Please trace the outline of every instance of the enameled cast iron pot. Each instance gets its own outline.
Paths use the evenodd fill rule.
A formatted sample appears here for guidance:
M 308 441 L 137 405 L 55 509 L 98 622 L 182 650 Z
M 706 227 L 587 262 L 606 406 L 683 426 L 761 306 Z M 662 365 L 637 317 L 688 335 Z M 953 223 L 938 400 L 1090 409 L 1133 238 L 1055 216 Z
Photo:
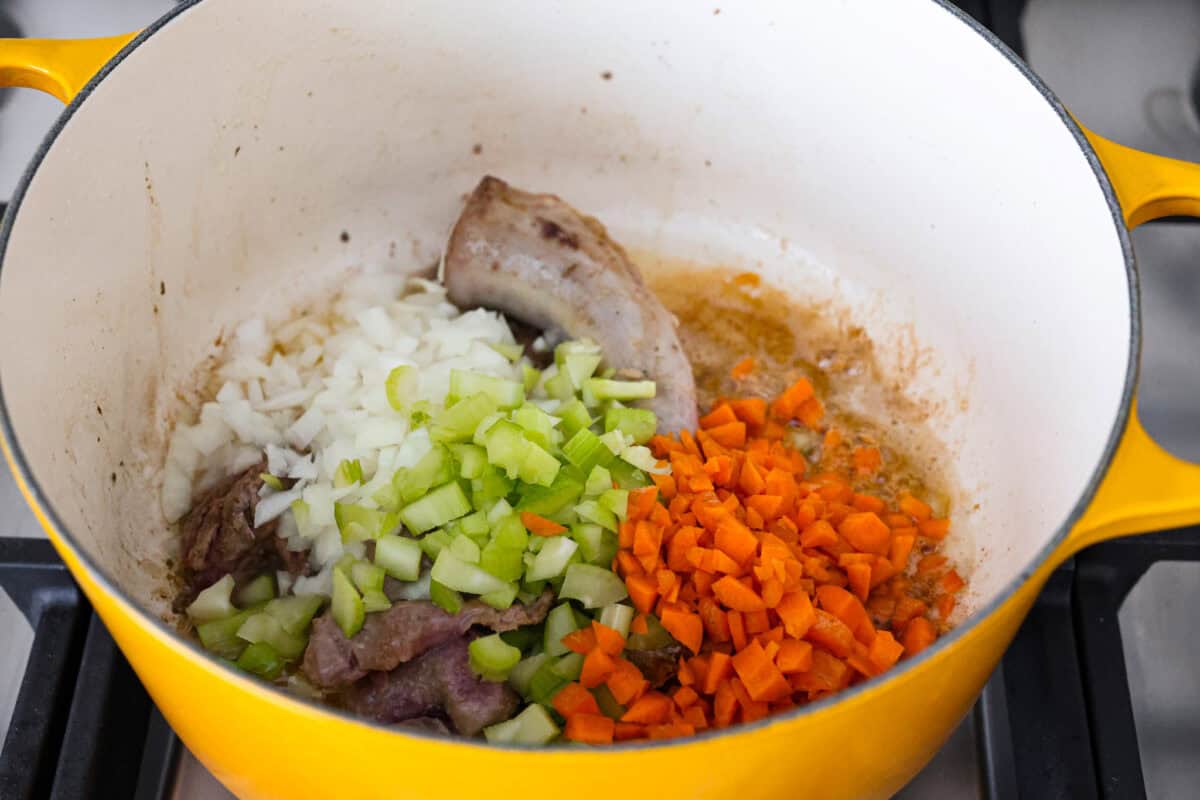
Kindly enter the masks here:
M 1051 570 L 1074 551 L 1106 537 L 1200 521 L 1200 468 L 1173 459 L 1148 438 L 1133 413 L 1139 349 L 1137 276 L 1126 227 L 1163 215 L 1200 212 L 1200 168 L 1129 150 L 1084 132 L 1042 83 L 992 37 L 947 5 L 929 0 L 731 3 L 515 0 L 207 0 L 184 3 L 139 36 L 76 42 L 0 41 L 0 84 L 39 87 L 70 103 L 18 188 L 0 234 L 0 375 L 5 453 L 31 507 L 174 730 L 215 775 L 242 798 L 524 798 L 537 791 L 576 797 L 887 797 L 919 771 L 970 707 Z M 172 630 L 164 591 L 169 534 L 157 506 L 157 481 L 169 422 L 215 339 L 238 321 L 328 293 L 346 268 L 369 261 L 416 269 L 435 258 L 463 195 L 485 171 L 562 196 L 599 217 L 632 248 L 761 271 L 805 300 L 830 299 L 869 331 L 885 365 L 929 411 L 962 486 L 954 513 L 958 545 L 974 563 L 966 622 L 921 655 L 842 695 L 759 723 L 668 744 L 528 750 L 424 737 L 364 723 L 276 691 L 226 667 Z

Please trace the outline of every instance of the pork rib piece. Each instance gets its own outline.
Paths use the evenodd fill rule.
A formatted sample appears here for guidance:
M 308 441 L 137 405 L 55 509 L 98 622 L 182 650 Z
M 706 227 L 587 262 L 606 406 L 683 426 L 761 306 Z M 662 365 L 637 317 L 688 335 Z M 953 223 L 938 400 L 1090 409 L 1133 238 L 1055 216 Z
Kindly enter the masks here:
M 639 372 L 657 383 L 657 396 L 648 405 L 657 413 L 660 431 L 694 430 L 697 424 L 695 383 L 691 367 L 678 339 L 675 319 L 644 284 L 640 274 L 619 245 L 610 239 L 601 223 L 578 212 L 555 195 L 526 193 L 488 175 L 476 186 L 451 234 L 445 256 L 444 278 L 450 300 L 463 309 L 480 306 L 496 309 L 554 334 L 597 341 L 610 365 Z

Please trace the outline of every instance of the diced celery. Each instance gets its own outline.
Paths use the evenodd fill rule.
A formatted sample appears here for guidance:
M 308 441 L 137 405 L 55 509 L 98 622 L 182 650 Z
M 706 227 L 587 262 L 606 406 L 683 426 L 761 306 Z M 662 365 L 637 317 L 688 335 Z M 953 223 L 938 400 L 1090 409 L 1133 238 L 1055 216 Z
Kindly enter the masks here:
M 236 661 L 237 666 L 244 671 L 257 675 L 267 680 L 274 680 L 282 673 L 285 661 L 266 641 L 251 644 L 246 647 Z
M 510 478 L 516 477 L 525 458 L 526 450 L 535 446 L 525 438 L 520 427 L 510 422 L 502 420 L 493 425 L 484 438 L 489 463 L 505 470 Z
M 452 368 L 450 378 L 450 395 L 457 397 L 466 397 L 478 393 L 483 393 L 491 397 L 500 408 L 511 409 L 520 406 L 524 400 L 525 391 L 522 383 L 514 381 Z
M 498 411 L 484 417 L 477 426 L 472 436 L 472 442 L 477 446 L 486 447 L 486 436 L 497 422 L 507 419 L 507 413 Z
M 486 469 L 482 478 L 472 481 L 472 502 L 475 507 L 485 507 L 505 498 L 512 490 L 514 486 L 514 481 L 508 478 L 502 471 L 490 465 Z
M 555 430 L 559 420 L 536 406 L 528 403 L 511 413 L 511 421 L 524 430 L 526 438 L 543 448 L 551 448 L 557 445 L 561 439 L 561 435 Z
M 554 697 L 570 680 L 563 677 L 554 670 L 555 663 L 552 659 L 543 662 L 530 678 L 529 687 L 529 698 L 535 702 L 546 706 L 550 705 Z
M 524 564 L 522 559 L 524 548 L 518 548 L 502 545 L 493 539 L 482 550 L 479 562 L 479 566 L 488 573 L 504 581 L 519 581 L 524 572 Z
M 650 479 L 640 470 L 624 461 L 618 459 L 611 462 L 608 466 L 619 488 L 627 490 L 641 488 L 650 485 Z
M 513 510 L 512 506 L 503 498 L 496 501 L 487 511 L 487 516 L 489 524 L 493 525 L 497 524 L 506 517 L 512 514 Z
M 311 534 L 310 525 L 310 508 L 307 502 L 301 499 L 292 502 L 290 508 L 299 533 L 303 536 L 308 536 Z
M 525 658 L 518 662 L 510 671 L 508 679 L 511 686 L 523 697 L 529 697 L 530 682 L 534 673 L 551 657 L 545 653 L 540 653 Z
M 459 484 L 454 480 L 431 491 L 423 497 L 407 506 L 399 512 L 400 518 L 411 532 L 419 534 L 437 527 L 472 512 L 471 505 Z
M 267 642 L 283 659 L 292 660 L 302 655 L 307 644 L 306 636 L 291 633 L 285 630 L 279 620 L 272 615 L 265 612 L 258 612 L 250 616 L 237 631 L 238 637 L 250 643 Z
M 487 742 L 534 745 L 543 745 L 552 742 L 561 732 L 545 708 L 537 703 L 533 703 L 511 719 L 483 729 Z
M 592 418 L 586 406 L 579 399 L 575 398 L 558 407 L 555 413 L 561 420 L 560 427 L 565 437 L 570 438 L 580 429 L 587 428 L 592 424 Z
M 674 639 L 669 632 L 665 629 L 654 615 L 646 614 L 647 633 L 643 634 L 631 633 L 627 638 L 627 649 L 638 650 L 656 650 L 674 644 Z
M 483 475 L 487 465 L 486 451 L 481 447 L 476 445 L 463 443 L 450 444 L 451 451 L 459 466 L 459 474 L 464 478 L 471 480 L 479 478 Z
M 602 609 L 599 619 L 600 623 L 619 632 L 623 637 L 627 637 L 635 611 L 631 606 L 617 603 L 607 605 Z
M 610 570 L 599 566 L 579 563 L 567 566 L 564 580 L 558 594 L 561 599 L 577 599 L 587 608 L 597 608 L 618 602 L 629 596 L 624 582 Z
M 576 680 L 580 677 L 585 656 L 580 653 L 569 652 L 558 658 L 551 667 L 552 671 L 567 680 L 572 681 Z
M 483 732 L 485 740 L 490 743 L 497 744 L 502 744 L 511 743 L 515 738 L 521 727 L 521 723 L 516 717 L 503 721 L 484 728 Z
M 570 379 L 575 390 L 583 387 L 585 381 L 591 378 L 599 366 L 602 359 L 600 354 L 576 353 L 566 355 L 560 368 Z
M 478 536 L 482 535 L 485 542 L 491 528 L 491 524 L 485 511 L 479 510 L 461 518 L 457 522 L 463 532 L 479 542 Z
M 436 530 L 427 534 L 418 541 L 423 553 L 432 559 L 436 558 L 444 548 L 448 547 L 452 538 L 445 530 Z
M 568 357 L 578 355 L 601 355 L 602 351 L 599 345 L 590 339 L 583 339 L 563 341 L 556 346 L 554 352 L 554 362 L 559 369 L 563 368 Z
M 416 368 L 412 366 L 403 365 L 392 368 L 385 382 L 386 395 L 390 406 L 397 411 L 402 411 L 411 401 L 416 394 L 419 386 L 419 374 Z
M 360 462 L 357 458 L 353 460 L 342 460 L 338 465 L 334 473 L 334 486 L 337 488 L 344 488 L 363 481 L 363 470 Z
M 605 414 L 605 431 L 619 430 L 627 436 L 631 437 L 636 444 L 644 444 L 650 440 L 656 432 L 657 424 L 657 418 L 653 411 L 633 408 L 618 408 L 614 407 L 607 410 Z
M 363 598 L 364 612 L 369 613 L 387 610 L 392 605 L 390 600 L 382 590 L 371 589 L 363 592 Z
M 618 526 L 617 519 L 613 513 L 603 508 L 594 500 L 587 500 L 578 504 L 573 508 L 579 517 L 587 522 L 597 524 L 611 531 L 616 531 Z
M 508 584 L 480 568 L 457 557 L 448 548 L 442 550 L 436 559 L 431 571 L 432 580 L 450 589 L 479 595 L 507 590 Z
M 410 468 L 397 470 L 393 477 L 393 483 L 404 503 L 411 503 L 425 495 L 433 487 L 444 483 L 452 478 L 454 473 L 454 464 L 449 450 L 442 445 L 435 445 Z
M 486 393 L 480 392 L 467 396 L 435 415 L 430 430 L 431 438 L 436 441 L 447 442 L 466 442 L 471 440 L 477 428 L 482 421 L 497 410 L 496 400 Z
M 368 539 L 376 539 L 394 530 L 399 522 L 399 515 L 394 512 L 387 512 L 348 503 L 339 502 L 334 504 L 334 512 L 335 520 L 344 542 L 362 541 Z
M 365 610 L 362 597 L 344 571 L 340 569 L 334 569 L 332 574 L 333 584 L 331 603 L 332 616 L 345 636 L 349 638 L 354 636 L 362 627 L 365 616 Z
M 615 533 L 606 530 L 595 524 L 580 524 L 573 527 L 571 531 L 571 536 L 579 545 L 579 553 L 585 562 L 603 567 L 607 567 L 616 556 L 618 548 L 618 539 Z
M 647 447 L 639 445 L 626 447 L 621 453 L 620 459 L 639 469 L 649 472 L 661 471 L 658 466 L 658 461 Z
M 283 481 L 278 477 L 266 472 L 263 472 L 259 476 L 265 485 L 276 491 L 283 491 L 285 488 Z
M 316 595 L 296 595 L 273 599 L 267 604 L 264 611 L 277 619 L 285 631 L 299 635 L 306 631 L 312 619 L 324 603 L 323 597 Z
M 420 545 L 417 541 L 407 538 L 394 535 L 385 535 L 376 541 L 374 563 L 380 567 L 389 575 L 401 581 L 415 581 L 419 577 L 422 552 Z
M 587 428 L 581 428 L 562 446 L 562 452 L 567 461 L 579 469 L 587 476 L 596 465 L 606 466 L 613 461 L 613 454 L 598 437 Z
M 480 601 L 498 610 L 504 610 L 510 607 L 515 600 L 518 593 L 518 585 L 514 582 L 509 584 L 502 590 L 486 593 L 479 596 Z
M 532 581 L 550 579 L 562 574 L 572 556 L 578 548 L 577 542 L 564 536 L 557 536 L 545 540 L 532 565 L 526 573 L 527 579 Z
M 602 466 L 597 466 L 592 468 L 586 482 L 584 490 L 584 494 L 588 496 L 598 496 L 612 489 L 612 479 L 610 471 Z
M 503 547 L 523 551 L 529 542 L 529 535 L 517 514 L 511 513 L 496 520 L 492 530 L 492 540 L 497 544 Z
M 237 636 L 237 632 L 249 617 L 257 612 L 250 610 L 246 610 L 225 618 L 212 620 L 198 625 L 196 630 L 202 644 L 206 649 L 223 658 L 236 659 L 245 647 L 246 642 Z
M 436 581 L 431 580 L 430 587 L 430 600 L 448 613 L 456 615 L 463 605 L 463 599 L 460 593 L 441 584 Z
M 599 438 L 613 456 L 619 456 L 629 445 L 623 432 L 618 430 L 614 430 L 601 435 Z
M 535 598 L 543 592 L 547 584 L 547 581 L 530 581 L 527 579 L 522 582 L 521 589 L 521 593 L 529 596 Z
M 541 625 L 528 625 L 501 633 L 501 637 L 509 644 L 525 652 L 540 652 L 544 633 Z
M 654 398 L 656 393 L 655 383 L 651 381 L 625 381 L 597 378 L 590 378 L 584 382 L 584 388 L 597 400 L 608 400 L 612 399 L 623 401 Z
M 481 552 L 478 545 L 470 538 L 464 534 L 459 534 L 453 538 L 450 544 L 449 551 L 458 558 L 466 562 L 473 564 L 479 564 Z
M 577 470 L 572 465 L 566 465 L 560 469 L 549 487 L 535 485 L 523 487 L 518 504 L 519 510 L 532 512 L 544 516 L 551 516 L 572 505 L 579 497 L 583 487 L 577 475 Z
M 519 478 L 526 483 L 548 487 L 552 485 L 554 480 L 561 468 L 560 461 L 544 449 L 529 441 L 525 454 L 518 471 Z
M 537 385 L 541 377 L 541 372 L 529 364 L 522 364 L 523 385 L 526 393 L 532 392 Z
M 516 362 L 521 358 L 524 352 L 523 348 L 520 344 L 512 343 L 505 343 L 489 342 L 488 346 L 511 362 Z
M 620 520 L 624 520 L 627 516 L 628 494 L 628 490 L 622 489 L 609 489 L 601 494 L 598 501 L 601 507 L 612 513 Z
M 605 684 L 601 684 L 592 691 L 601 713 L 611 719 L 618 720 L 626 713 L 626 708 L 618 702 L 614 696 Z
M 544 388 L 548 396 L 555 399 L 565 401 L 572 399 L 574 396 L 575 388 L 572 384 L 570 377 L 564 371 L 557 371 L 543 382 Z
M 553 608 L 549 613 L 545 621 L 543 651 L 552 656 L 560 656 L 570 651 L 562 642 L 562 638 L 568 634 L 578 629 L 575 616 L 570 604 L 564 602 Z
M 422 425 L 432 418 L 434 410 L 432 404 L 426 400 L 418 400 L 409 406 L 409 421 L 411 426 L 415 428 Z
M 371 499 L 378 505 L 381 510 L 391 513 L 398 512 L 403 504 L 398 490 L 395 485 L 395 474 L 393 474 L 391 480 L 381 486 L 371 495 Z
M 351 566 L 350 575 L 357 589 L 364 594 L 370 591 L 382 591 L 385 575 L 383 568 L 365 561 L 358 561 Z
M 239 606 L 243 608 L 254 606 L 266 603 L 276 596 L 276 581 L 274 573 L 268 572 L 258 576 L 248 583 L 237 590 L 237 601 Z
M 199 593 L 195 599 L 187 608 L 187 614 L 195 623 L 202 623 L 226 618 L 236 614 L 237 610 L 232 603 L 231 597 L 235 584 L 235 580 L 232 575 L 228 574 Z

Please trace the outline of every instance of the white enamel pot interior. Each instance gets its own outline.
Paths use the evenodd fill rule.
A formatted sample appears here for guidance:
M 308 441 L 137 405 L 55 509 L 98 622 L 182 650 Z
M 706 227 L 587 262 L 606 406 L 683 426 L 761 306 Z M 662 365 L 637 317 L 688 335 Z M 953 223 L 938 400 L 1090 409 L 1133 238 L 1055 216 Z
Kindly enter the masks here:
M 637 250 L 760 272 L 804 301 L 835 299 L 874 340 L 885 368 L 928 408 L 962 492 L 954 510 L 962 555 L 971 566 L 970 608 L 983 608 L 1036 563 L 1090 490 L 1124 414 L 1135 345 L 1135 308 L 1124 233 L 1103 179 L 1059 104 L 956 13 L 930 0 L 715 4 L 488 0 L 345 3 L 341 0 L 204 0 L 178 12 L 123 56 L 72 108 L 40 159 L 6 228 L 0 284 L 0 380 L 18 460 L 72 546 L 152 617 L 168 616 L 164 578 L 172 541 L 156 501 L 165 438 L 215 341 L 251 315 L 282 316 L 330 290 L 347 270 L 366 264 L 415 271 L 437 256 L 463 198 L 485 172 L 533 190 L 554 191 L 604 221 L 618 240 Z

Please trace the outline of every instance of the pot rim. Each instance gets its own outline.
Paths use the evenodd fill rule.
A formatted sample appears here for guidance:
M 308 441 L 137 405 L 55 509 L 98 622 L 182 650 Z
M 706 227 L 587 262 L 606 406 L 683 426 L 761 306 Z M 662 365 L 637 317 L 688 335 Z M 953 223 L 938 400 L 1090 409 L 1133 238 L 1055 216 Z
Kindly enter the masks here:
M 895 666 L 886 673 L 818 701 L 753 722 L 668 741 L 618 743 L 594 750 L 594 754 L 642 751 L 699 744 L 817 715 L 837 704 L 848 703 L 880 689 L 956 646 L 1010 599 L 1060 547 L 1093 498 L 1110 465 L 1128 422 L 1139 372 L 1141 336 L 1139 276 L 1129 233 L 1112 185 L 1093 147 L 1063 104 L 1023 60 L 989 30 L 947 0 L 929 0 L 975 32 L 1008 60 L 1048 103 L 1068 130 L 1091 167 L 1112 216 L 1126 268 L 1130 302 L 1129 353 L 1120 405 L 1102 453 L 1085 488 L 1064 521 L 1031 560 L 992 599 L 918 655 Z M 382 734 L 472 748 L 545 753 L 563 752 L 565 748 L 491 743 L 406 730 L 361 718 L 319 702 L 292 695 L 251 678 L 219 660 L 137 604 L 92 556 L 80 547 L 47 498 L 32 471 L 15 434 L 0 379 L 0 436 L 10 455 L 10 464 L 27 490 L 27 497 L 57 534 L 57 545 L 66 549 L 85 566 L 94 581 L 151 632 L 186 655 L 271 702 L 296 704 L 297 711 L 370 727 Z M 64 127 L 101 82 L 145 41 L 204 0 L 182 0 L 123 47 L 84 87 L 57 118 L 22 175 L 0 225 L 0 272 L 21 204 L 42 163 Z

